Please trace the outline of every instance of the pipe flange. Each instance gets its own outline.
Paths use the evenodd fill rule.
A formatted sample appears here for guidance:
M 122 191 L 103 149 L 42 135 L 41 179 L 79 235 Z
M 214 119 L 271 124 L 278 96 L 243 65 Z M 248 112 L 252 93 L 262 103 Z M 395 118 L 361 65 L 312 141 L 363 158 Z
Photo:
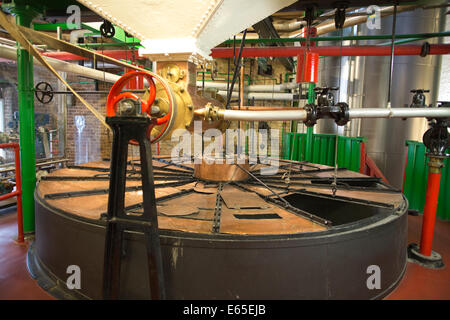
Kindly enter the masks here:
M 203 116 L 204 120 L 211 122 L 218 120 L 219 120 L 219 108 L 215 106 L 214 107 L 211 103 L 207 103 L 204 108 L 205 110 Z
M 431 48 L 429 43 L 427 42 L 423 43 L 423 44 L 421 48 L 420 56 L 422 57 L 426 57 L 429 53 L 430 52 L 430 48 Z
M 338 104 L 337 102 L 337 107 L 339 107 L 340 111 L 336 114 L 337 116 L 335 119 L 336 124 L 340 126 L 346 125 L 348 123 L 349 119 L 349 108 L 348 104 L 343 102 L 339 102 Z
M 304 123 L 307 127 L 311 127 L 315 125 L 317 122 L 318 117 L 317 108 L 314 104 L 306 104 L 304 108 L 307 114 L 306 121 L 305 119 Z
M 420 253 L 420 245 L 413 243 L 408 245 L 407 251 L 408 259 L 409 261 L 420 265 L 427 268 L 434 269 L 443 269 L 444 265 L 442 257 L 438 252 L 432 251 L 430 256 L 425 256 Z

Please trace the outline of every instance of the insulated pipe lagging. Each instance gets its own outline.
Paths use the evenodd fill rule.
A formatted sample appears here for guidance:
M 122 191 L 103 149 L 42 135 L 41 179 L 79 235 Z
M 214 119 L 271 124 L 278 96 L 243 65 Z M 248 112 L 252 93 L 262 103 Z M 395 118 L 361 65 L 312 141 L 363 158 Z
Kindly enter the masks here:
M 244 87 L 244 91 L 253 92 L 264 92 L 268 93 L 273 92 L 281 92 L 286 90 L 290 90 L 295 88 L 299 85 L 294 82 L 287 83 L 280 84 L 258 85 L 250 85 Z M 197 87 L 203 87 L 208 88 L 212 88 L 220 90 L 227 90 L 227 83 L 205 81 L 204 84 L 201 80 L 196 82 Z M 237 92 L 237 88 L 233 90 Z
M 106 72 L 101 71 L 81 66 L 56 59 L 47 57 L 43 57 L 55 70 L 65 72 L 69 72 L 89 78 L 103 81 L 107 82 L 112 83 L 116 82 L 120 77 L 120 76 Z M 1 45 L 0 43 L 0 57 L 11 60 L 17 60 L 17 49 L 9 46 Z M 33 58 L 33 63 L 41 65 L 37 59 Z
M 294 94 L 290 93 L 274 92 L 247 92 L 245 96 L 244 95 L 244 99 L 248 99 L 263 100 L 275 100 L 290 101 L 294 100 Z M 224 97 L 228 96 L 226 91 L 220 91 L 219 89 L 218 94 Z M 232 94 L 232 98 L 236 98 L 238 97 L 238 93 L 237 92 L 233 92 Z
M 357 109 L 349 109 L 349 119 L 362 118 L 403 118 L 426 117 L 435 118 L 450 117 L 450 108 L 394 108 L 390 109 L 384 108 L 361 108 Z M 298 110 L 271 110 L 265 111 L 231 110 L 217 109 L 217 115 L 219 119 L 239 121 L 288 121 L 290 120 L 303 121 L 307 119 L 307 111 L 299 108 Z M 206 109 L 199 109 L 194 112 L 198 115 L 204 115 Z
M 234 110 L 219 110 L 218 112 L 219 118 L 223 118 L 225 120 L 248 121 L 274 121 L 293 120 L 302 121 L 306 120 L 307 112 L 302 109 L 297 110 L 291 110 L 269 111 L 256 111 Z
M 361 108 L 349 109 L 349 119 L 360 118 L 403 118 L 426 117 L 450 117 L 450 108 Z

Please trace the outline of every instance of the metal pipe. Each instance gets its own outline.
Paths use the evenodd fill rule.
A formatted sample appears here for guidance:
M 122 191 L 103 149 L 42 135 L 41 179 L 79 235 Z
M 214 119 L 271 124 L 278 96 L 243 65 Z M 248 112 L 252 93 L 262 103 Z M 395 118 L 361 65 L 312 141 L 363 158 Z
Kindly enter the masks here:
M 311 37 L 310 40 L 312 42 L 327 41 L 333 41 L 350 40 L 354 41 L 365 40 L 391 40 L 393 35 L 387 34 L 385 35 L 369 35 L 347 36 L 342 37 L 338 36 L 333 36 Z M 278 39 L 270 38 L 248 39 L 244 40 L 246 44 L 261 44 L 259 43 L 267 44 L 283 42 L 284 43 L 301 42 L 299 43 L 306 42 L 306 38 L 302 37 L 298 38 L 276 38 Z M 395 36 L 396 39 L 425 39 L 435 37 L 443 37 L 450 36 L 450 30 L 445 32 L 427 33 L 401 34 Z M 223 43 L 227 44 L 233 40 L 228 40 Z
M 125 59 L 134 53 L 136 58 L 143 58 L 139 54 L 138 50 L 104 50 L 106 51 L 99 50 L 95 51 L 95 53 L 102 54 L 109 57 L 116 59 Z M 60 52 L 41 52 L 42 56 L 50 57 L 66 61 L 70 61 L 89 60 L 89 58 L 84 57 L 71 53 L 62 51 Z
M 392 109 L 384 108 L 352 108 L 348 110 L 350 119 L 361 118 L 405 118 L 428 117 L 450 117 L 450 108 L 390 108 Z
M 239 107 L 237 106 L 232 106 L 231 109 L 233 110 L 240 110 L 259 111 L 279 110 L 297 110 L 300 108 L 296 107 L 290 107 L 270 106 L 243 106 L 239 109 Z
M 258 111 L 236 110 L 228 110 L 222 109 L 217 112 L 219 119 L 227 120 L 246 121 L 274 121 L 293 120 L 297 120 L 302 121 L 306 119 L 307 114 L 305 110 L 301 109 L 296 110 Z
M 273 23 L 273 27 L 278 31 L 292 31 L 300 29 L 304 26 L 306 26 L 306 21 L 295 21 L 291 22 L 287 21 L 289 22 L 277 22 Z
M 110 73 L 84 67 L 73 63 L 69 63 L 64 61 L 47 57 L 43 57 L 55 70 L 65 72 L 70 72 L 74 74 L 98 80 L 105 81 L 111 83 L 115 83 L 120 77 L 120 76 Z M 18 56 L 15 48 L 3 45 L 0 44 L 0 57 L 11 60 L 17 60 Z M 33 63 L 40 64 L 40 62 L 33 57 Z
M 290 82 L 288 83 L 268 85 L 250 85 L 245 87 L 244 91 L 253 92 L 280 92 L 293 89 L 298 85 L 294 82 Z M 205 82 L 204 85 L 207 88 L 212 88 L 222 90 L 227 90 L 227 83 L 213 82 Z M 203 86 L 202 85 L 202 81 L 197 81 L 196 83 L 197 87 Z M 236 88 L 233 90 L 236 91 Z
M 302 46 L 287 46 L 283 47 L 247 47 L 243 49 L 242 56 L 245 57 L 287 57 L 296 56 L 303 53 L 306 48 Z M 342 46 L 342 56 L 389 56 L 391 53 L 391 46 L 362 45 L 364 46 Z M 321 56 L 341 56 L 341 46 L 317 46 L 315 47 L 310 47 L 308 50 Z M 395 50 L 394 55 L 420 55 L 422 49 L 422 45 L 398 45 Z M 431 44 L 429 54 L 431 55 L 442 54 L 450 54 L 450 44 Z M 224 58 L 231 57 L 233 54 L 232 50 L 228 48 L 212 48 L 211 53 L 212 58 Z
M 276 100 L 289 101 L 293 100 L 295 95 L 292 93 L 287 93 L 267 92 L 248 92 L 246 98 L 246 99 L 265 100 Z M 227 92 L 225 91 L 219 90 L 217 93 L 222 96 L 225 97 L 227 96 Z M 234 91 L 231 96 L 231 97 L 235 98 L 238 97 L 238 92 Z
M 362 118 L 403 118 L 426 117 L 450 117 L 450 108 L 394 108 L 390 109 L 384 108 L 356 108 L 354 109 L 349 109 L 349 119 Z M 248 121 L 286 121 L 290 120 L 295 121 L 302 121 L 307 119 L 307 112 L 303 109 L 299 108 L 296 110 L 281 110 L 255 111 L 241 110 L 219 109 L 217 111 L 217 118 L 225 120 Z M 194 111 L 197 116 L 204 116 L 208 109 L 205 108 Z
M 334 19 L 333 21 L 325 22 L 320 24 L 316 26 L 318 35 L 325 34 L 336 30 Z M 343 28 L 345 28 L 363 23 L 367 22 L 369 15 L 365 16 L 361 16 L 347 17 L 344 24 Z M 387 7 L 381 8 L 379 13 L 381 17 L 386 17 L 392 15 L 394 12 L 394 6 Z M 410 6 L 399 6 L 396 11 L 397 13 L 414 10 L 420 7 L 416 5 L 412 5 Z
M 420 254 L 430 257 L 432 253 L 432 246 L 434 231 L 436 216 L 436 211 L 438 202 L 440 185 L 442 167 L 443 163 L 442 159 L 437 158 L 433 159 L 430 155 L 430 169 L 429 169 L 427 186 L 425 202 L 421 237 L 420 248 Z

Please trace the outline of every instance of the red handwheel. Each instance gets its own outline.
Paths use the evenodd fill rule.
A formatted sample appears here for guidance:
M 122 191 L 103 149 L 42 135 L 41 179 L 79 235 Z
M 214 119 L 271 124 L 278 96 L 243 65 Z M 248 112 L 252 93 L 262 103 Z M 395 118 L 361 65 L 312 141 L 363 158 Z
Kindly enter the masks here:
M 142 113 L 147 113 L 150 117 L 151 113 L 151 108 L 156 96 L 156 86 L 154 80 L 155 77 L 162 85 L 165 90 L 168 97 L 169 107 L 169 112 L 162 117 L 155 119 L 154 123 L 150 125 L 147 131 L 147 136 L 152 143 L 160 140 L 167 128 L 173 116 L 174 107 L 173 99 L 170 88 L 164 80 L 157 75 L 153 73 L 141 71 L 133 71 L 125 74 L 114 83 L 108 95 L 106 105 L 107 116 L 112 117 L 116 115 L 118 103 L 124 99 L 132 99 L 140 102 L 142 106 Z M 121 92 L 127 83 L 132 79 L 140 76 L 148 80 L 149 86 L 149 94 L 148 98 L 144 100 L 134 93 L 130 92 Z M 164 125 L 164 127 L 157 137 L 151 138 L 151 132 L 154 125 Z M 129 142 L 133 144 L 137 144 L 134 140 Z

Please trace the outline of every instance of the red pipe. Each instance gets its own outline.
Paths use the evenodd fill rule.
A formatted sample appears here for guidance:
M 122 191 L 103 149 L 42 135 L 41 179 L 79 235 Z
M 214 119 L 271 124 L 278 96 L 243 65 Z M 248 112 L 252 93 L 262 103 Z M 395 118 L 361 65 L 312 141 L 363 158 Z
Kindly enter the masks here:
M 430 256 L 432 252 L 432 245 L 436 216 L 436 212 L 439 194 L 440 183 L 441 175 L 440 173 L 433 173 L 429 172 L 427 185 L 427 189 L 425 203 L 422 228 L 420 248 L 420 253 L 426 256 Z
M 5 144 L 0 144 L 0 148 L 14 148 L 15 158 L 16 185 L 16 191 L 0 196 L 0 201 L 10 198 L 17 195 L 17 211 L 18 233 L 18 243 L 23 244 L 24 242 L 23 222 L 22 201 L 22 194 L 20 168 L 20 145 L 17 143 L 7 143 Z
M 243 48 L 242 57 L 289 57 L 296 56 L 299 54 L 303 54 L 305 47 L 301 46 L 285 46 L 281 47 L 247 47 Z M 391 56 L 391 46 L 380 46 L 369 45 L 365 46 L 342 46 L 342 56 Z M 322 56 L 341 56 L 341 46 L 317 46 L 315 47 L 310 47 L 309 50 Z M 417 45 L 396 45 L 394 51 L 394 55 L 420 55 L 423 46 Z M 450 54 L 450 44 L 431 44 L 429 54 L 433 55 L 440 54 Z M 233 48 L 213 48 L 211 55 L 214 58 L 227 58 L 233 56 Z M 238 55 L 238 49 L 236 49 L 235 55 Z
M 54 58 L 65 61 L 91 60 L 87 58 L 70 53 L 66 52 L 42 52 L 41 55 L 48 57 Z M 126 59 L 132 56 L 132 51 L 128 50 L 108 50 L 104 51 L 95 51 L 95 53 L 102 54 L 109 57 L 116 59 Z M 137 50 L 135 50 L 134 53 L 136 58 L 141 58 L 139 55 Z

